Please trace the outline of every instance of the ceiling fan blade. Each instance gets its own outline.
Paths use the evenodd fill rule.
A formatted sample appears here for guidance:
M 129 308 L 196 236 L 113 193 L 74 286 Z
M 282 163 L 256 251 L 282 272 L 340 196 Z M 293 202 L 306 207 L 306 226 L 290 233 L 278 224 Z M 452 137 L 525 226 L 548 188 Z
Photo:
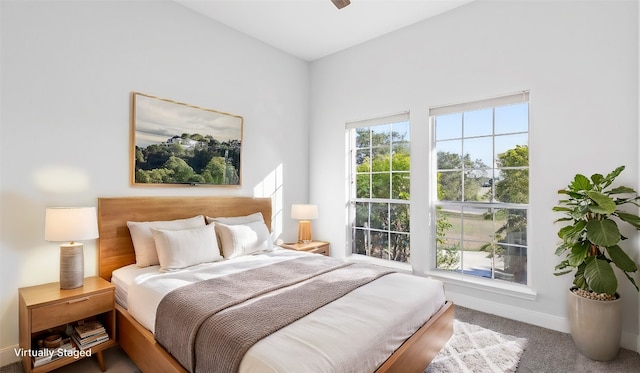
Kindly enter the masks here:
M 350 4 L 350 0 L 331 0 L 335 6 L 339 9 L 341 9 L 346 6 Z

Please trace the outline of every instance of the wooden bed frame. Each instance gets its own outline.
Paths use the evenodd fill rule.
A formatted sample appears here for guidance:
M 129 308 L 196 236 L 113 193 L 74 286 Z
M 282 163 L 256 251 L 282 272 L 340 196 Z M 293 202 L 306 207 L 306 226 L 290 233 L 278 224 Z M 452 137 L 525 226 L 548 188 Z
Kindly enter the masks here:
M 211 217 L 240 216 L 262 211 L 267 227 L 271 227 L 272 200 L 268 198 L 234 197 L 204 197 L 119 197 L 98 199 L 98 214 L 99 236 L 98 258 L 99 276 L 110 281 L 113 270 L 135 263 L 135 254 L 126 221 L 147 221 L 180 219 L 192 217 L 200 214 Z M 443 307 L 408 339 L 378 368 L 376 372 L 423 372 L 426 367 L 450 338 L 453 332 L 453 303 L 447 302 Z M 152 333 L 141 325 L 122 306 L 116 305 L 116 320 L 118 343 L 127 354 L 143 372 L 164 372 L 181 373 L 186 371 L 165 349 L 156 342 Z

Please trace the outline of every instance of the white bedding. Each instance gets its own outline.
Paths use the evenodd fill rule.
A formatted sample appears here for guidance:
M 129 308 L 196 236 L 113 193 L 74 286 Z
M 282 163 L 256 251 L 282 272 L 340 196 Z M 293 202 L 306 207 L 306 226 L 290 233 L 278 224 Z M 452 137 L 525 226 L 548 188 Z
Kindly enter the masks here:
M 256 343 L 246 354 L 240 366 L 240 372 L 373 372 L 405 340 L 445 303 L 443 285 L 440 281 L 394 272 L 357 289 Z M 128 310 L 131 315 L 150 331 L 154 331 L 156 310 L 162 297 L 173 289 L 199 281 L 295 258 L 304 255 L 317 255 L 284 250 L 276 250 L 272 252 L 240 257 L 224 261 L 197 265 L 181 271 L 164 273 L 158 272 L 158 267 L 137 268 L 134 264 L 114 271 L 112 281 L 116 286 L 116 300 Z

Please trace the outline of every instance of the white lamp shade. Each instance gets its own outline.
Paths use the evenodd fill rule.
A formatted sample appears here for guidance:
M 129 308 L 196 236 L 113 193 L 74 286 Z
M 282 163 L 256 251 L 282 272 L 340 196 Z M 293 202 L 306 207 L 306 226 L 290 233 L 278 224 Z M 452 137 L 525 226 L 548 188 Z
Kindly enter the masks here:
M 45 240 L 50 241 L 64 241 L 69 242 L 87 240 L 98 238 L 98 231 L 96 207 L 80 207 L 78 208 L 47 208 L 45 218 Z
M 298 220 L 310 220 L 318 218 L 318 210 L 316 205 L 308 204 L 293 204 L 291 210 L 291 218 Z

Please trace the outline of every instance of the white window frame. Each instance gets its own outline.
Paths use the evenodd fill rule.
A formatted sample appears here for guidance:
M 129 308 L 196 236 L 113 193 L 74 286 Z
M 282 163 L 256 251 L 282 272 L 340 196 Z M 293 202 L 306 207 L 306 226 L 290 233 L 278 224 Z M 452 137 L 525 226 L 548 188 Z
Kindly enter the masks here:
M 531 218 L 527 218 L 527 284 L 522 284 L 496 280 L 436 268 L 436 209 L 438 205 L 450 204 L 450 201 L 442 202 L 438 201 L 437 194 L 437 179 L 436 175 L 438 171 L 437 164 L 437 154 L 435 130 L 435 117 L 443 115 L 496 107 L 526 102 L 529 106 L 527 134 L 530 142 L 531 124 L 530 117 L 531 109 L 529 90 L 517 93 L 481 100 L 450 105 L 439 106 L 429 109 L 429 118 L 431 138 L 431 162 L 429 176 L 431 193 L 430 204 L 431 227 L 429 248 L 430 268 L 424 273 L 454 284 L 477 289 L 486 290 L 530 300 L 535 298 L 536 294 L 533 289 L 532 276 L 532 260 L 530 260 L 531 248 L 530 242 Z M 514 204 L 495 202 L 485 202 L 482 206 L 487 208 L 492 207 L 509 208 Z M 530 203 L 526 204 L 527 216 L 531 216 Z M 528 183 L 531 187 L 531 177 Z M 520 203 L 517 207 L 523 207 Z M 495 134 L 491 134 L 494 139 Z M 529 155 L 531 150 L 529 145 Z
M 349 143 L 348 144 L 348 153 L 349 169 L 348 180 L 349 184 L 348 209 L 348 229 L 346 255 L 354 259 L 367 261 L 404 270 L 411 270 L 411 264 L 354 253 L 353 248 L 354 240 L 353 227 L 356 217 L 355 202 L 361 202 L 399 204 L 405 204 L 411 206 L 410 199 L 406 200 L 387 198 L 356 198 L 356 168 L 355 157 L 353 153 L 356 147 L 356 136 L 354 136 L 355 130 L 359 128 L 405 122 L 410 122 L 410 116 L 408 111 L 369 119 L 347 122 L 345 126 Z M 410 232 L 406 232 L 410 240 L 411 235 Z M 407 171 L 410 177 L 411 170 Z M 411 146 L 411 140 L 408 145 Z

